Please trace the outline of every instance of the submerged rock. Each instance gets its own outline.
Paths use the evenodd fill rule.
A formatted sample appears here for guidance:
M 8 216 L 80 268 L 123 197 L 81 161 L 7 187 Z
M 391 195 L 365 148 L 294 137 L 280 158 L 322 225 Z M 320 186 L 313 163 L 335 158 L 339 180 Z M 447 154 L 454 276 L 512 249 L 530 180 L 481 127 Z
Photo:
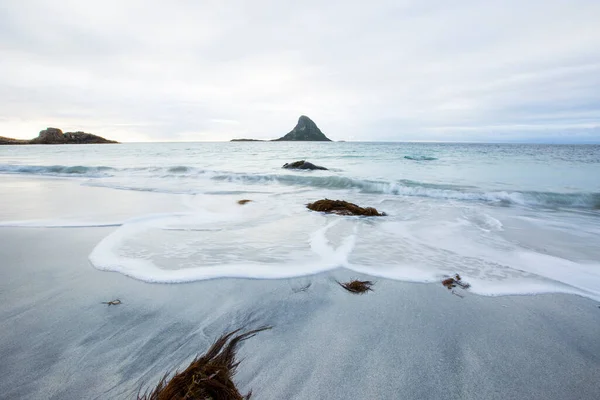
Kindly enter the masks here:
M 385 216 L 386 214 L 375 209 L 376 208 L 368 207 L 364 208 L 352 203 L 341 200 L 335 200 L 323 199 L 312 203 L 307 204 L 307 208 L 314 211 L 329 213 L 340 215 L 348 215 L 371 216 Z
M 317 126 L 309 117 L 303 115 L 300 116 L 297 124 L 294 129 L 284 136 L 278 139 L 273 140 L 275 141 L 332 141 L 325 136 Z
M 296 161 L 291 163 L 287 163 L 282 166 L 282 168 L 289 169 L 300 169 L 321 170 L 327 170 L 327 168 L 313 164 L 304 160 L 299 160 L 301 161 Z

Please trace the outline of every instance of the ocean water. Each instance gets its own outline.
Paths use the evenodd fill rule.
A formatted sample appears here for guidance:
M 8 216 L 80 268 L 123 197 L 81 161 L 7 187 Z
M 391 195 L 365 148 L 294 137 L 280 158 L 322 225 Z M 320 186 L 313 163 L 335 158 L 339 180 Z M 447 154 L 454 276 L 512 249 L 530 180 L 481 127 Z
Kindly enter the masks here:
M 55 146 L 0 146 L 0 182 L 13 182 L 3 192 L 0 226 L 79 228 L 89 226 L 113 226 L 113 230 L 99 242 L 90 255 L 90 268 L 118 272 L 142 281 L 172 283 L 224 277 L 267 279 L 294 277 L 340 268 L 379 277 L 416 282 L 435 282 L 458 273 L 471 284 L 470 291 L 482 295 L 528 294 L 551 292 L 572 293 L 600 300 L 600 145 L 582 145 L 391 143 L 248 143 L 167 143 Z M 327 216 L 307 210 L 305 204 L 322 198 L 341 199 L 383 210 L 389 216 L 378 218 Z M 327 167 L 329 171 L 293 171 L 280 168 L 284 163 L 302 159 Z M 239 199 L 253 200 L 244 206 L 237 205 Z M 24 192 L 44 194 L 18 197 Z

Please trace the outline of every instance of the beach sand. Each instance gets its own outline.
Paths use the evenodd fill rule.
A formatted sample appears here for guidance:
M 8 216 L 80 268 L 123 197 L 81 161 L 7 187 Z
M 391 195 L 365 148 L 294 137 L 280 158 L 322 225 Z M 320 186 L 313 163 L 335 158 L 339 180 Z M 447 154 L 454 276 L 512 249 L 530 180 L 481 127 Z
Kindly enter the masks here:
M 274 327 L 241 344 L 238 358 L 242 361 L 235 380 L 242 393 L 252 389 L 255 399 L 600 399 L 600 309 L 597 302 L 573 295 L 555 294 L 528 296 L 485 297 L 463 292 L 464 298 L 454 296 L 440 284 L 416 284 L 375 278 L 374 292 L 356 296 L 343 290 L 335 281 L 366 277 L 344 269 L 301 278 L 276 280 L 221 279 L 182 284 L 149 284 L 115 273 L 98 271 L 91 266 L 87 258 L 96 244 L 115 228 L 10 228 L 0 228 L 0 397 L 6 399 L 132 399 L 140 390 L 153 386 L 168 371 L 185 367 L 197 353 L 202 353 L 221 334 L 242 327 L 252 329 L 266 324 Z M 101 302 L 119 298 L 123 304 L 109 307 Z

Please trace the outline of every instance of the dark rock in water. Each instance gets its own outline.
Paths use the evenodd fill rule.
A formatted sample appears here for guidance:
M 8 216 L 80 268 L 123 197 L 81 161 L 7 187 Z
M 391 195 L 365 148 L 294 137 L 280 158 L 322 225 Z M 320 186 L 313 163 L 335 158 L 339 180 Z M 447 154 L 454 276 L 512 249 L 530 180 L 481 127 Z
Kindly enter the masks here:
M 69 132 L 63 133 L 60 129 L 54 128 L 47 128 L 39 133 L 38 137 L 31 140 L 21 140 L 6 138 L 0 138 L 0 144 L 90 144 L 113 143 L 118 143 L 118 142 L 106 139 L 102 137 L 84 132 Z
M 318 166 L 304 160 L 294 162 L 290 163 L 283 164 L 282 168 L 289 169 L 301 169 L 320 170 L 327 170 L 327 168 L 320 166 Z
M 265 140 L 255 139 L 250 139 L 243 138 L 239 139 L 235 139 L 229 140 L 232 142 L 262 142 Z
M 332 141 L 326 137 L 312 120 L 306 116 L 302 115 L 299 119 L 297 124 L 294 129 L 284 136 L 278 139 L 273 140 L 275 141 Z
M 323 199 L 315 202 L 307 204 L 307 208 L 311 210 L 316 211 L 341 215 L 349 215 L 372 216 L 385 216 L 385 213 L 381 213 L 374 208 L 370 207 L 364 208 L 352 203 L 340 200 L 335 200 Z

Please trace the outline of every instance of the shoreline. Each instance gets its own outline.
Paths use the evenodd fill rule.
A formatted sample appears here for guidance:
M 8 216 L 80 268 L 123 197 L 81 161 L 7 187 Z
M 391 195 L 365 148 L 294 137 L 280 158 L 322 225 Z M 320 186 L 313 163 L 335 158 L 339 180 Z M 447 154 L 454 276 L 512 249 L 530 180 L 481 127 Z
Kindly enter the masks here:
M 240 368 L 234 380 L 242 392 L 253 390 L 253 399 L 362 398 L 500 399 L 505 398 L 554 399 L 574 398 L 591 399 L 600 397 L 600 343 L 599 338 L 600 310 L 596 301 L 567 294 L 549 294 L 488 297 L 465 292 L 465 299 L 454 296 L 439 283 L 424 284 L 403 282 L 374 277 L 373 292 L 362 295 L 349 294 L 334 281 L 371 277 L 342 269 L 291 279 L 265 280 L 225 278 L 179 284 L 149 284 L 114 273 L 95 270 L 87 259 L 94 246 L 114 228 L 4 228 L 0 228 L 0 252 L 3 256 L 0 290 L 0 356 L 4 361 L 0 369 L 0 392 L 8 398 L 133 398 L 139 389 L 154 385 L 166 372 L 180 369 L 224 332 L 242 327 L 255 328 L 261 325 L 273 325 L 273 329 L 245 342 L 239 349 Z M 119 298 L 124 304 L 109 307 L 100 303 Z

